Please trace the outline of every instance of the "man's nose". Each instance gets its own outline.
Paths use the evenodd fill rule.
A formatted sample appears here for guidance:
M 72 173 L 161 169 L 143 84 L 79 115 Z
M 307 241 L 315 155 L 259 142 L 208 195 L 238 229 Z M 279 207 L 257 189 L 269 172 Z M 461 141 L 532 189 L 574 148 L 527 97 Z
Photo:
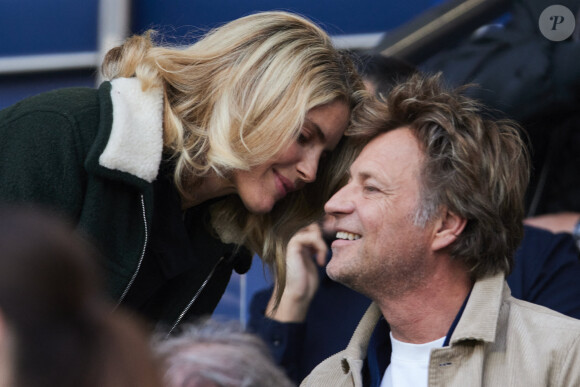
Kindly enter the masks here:
M 326 203 L 324 209 L 326 213 L 335 216 L 353 211 L 353 205 L 351 200 L 348 200 L 348 191 L 349 185 L 347 184 L 336 192 Z

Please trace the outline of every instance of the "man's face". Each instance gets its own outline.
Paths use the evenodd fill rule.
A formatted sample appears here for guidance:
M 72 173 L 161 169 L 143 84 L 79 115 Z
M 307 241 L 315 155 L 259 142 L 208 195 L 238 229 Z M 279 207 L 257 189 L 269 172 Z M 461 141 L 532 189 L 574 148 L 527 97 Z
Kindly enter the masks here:
M 387 294 L 394 296 L 401 294 L 419 284 L 429 270 L 429 252 L 433 226 L 415 226 L 414 219 L 420 198 L 419 189 L 420 170 L 423 154 L 416 139 L 408 128 L 400 128 L 378 136 L 366 146 L 351 167 L 349 182 L 326 203 L 325 210 L 336 218 L 334 226 L 337 238 L 332 244 L 333 257 L 327 267 L 329 277 L 373 298 Z

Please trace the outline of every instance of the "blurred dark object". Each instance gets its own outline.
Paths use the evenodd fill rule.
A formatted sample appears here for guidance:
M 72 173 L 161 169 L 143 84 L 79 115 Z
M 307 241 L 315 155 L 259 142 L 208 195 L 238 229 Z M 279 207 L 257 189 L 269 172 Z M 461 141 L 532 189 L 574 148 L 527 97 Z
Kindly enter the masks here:
M 485 26 L 453 48 L 439 52 L 421 64 L 421 70 L 431 72 L 441 71 L 446 79 L 453 85 L 476 84 L 467 94 L 495 110 L 494 114 L 517 120 L 528 134 L 533 166 L 532 177 L 527 197 L 528 216 L 565 211 L 580 211 L 580 127 L 580 43 L 572 37 L 559 43 L 543 37 L 538 27 L 539 16 L 553 1 L 542 0 L 510 1 L 512 18 L 503 26 L 495 25 Z M 569 0 L 558 2 L 578 15 L 580 0 Z
M 427 10 L 417 17 L 386 34 L 373 51 L 389 57 L 395 57 L 416 64 L 420 63 L 443 49 L 449 48 L 474 31 L 474 26 L 479 26 L 488 23 L 508 11 L 511 5 L 511 1 L 501 0 L 449 0 Z

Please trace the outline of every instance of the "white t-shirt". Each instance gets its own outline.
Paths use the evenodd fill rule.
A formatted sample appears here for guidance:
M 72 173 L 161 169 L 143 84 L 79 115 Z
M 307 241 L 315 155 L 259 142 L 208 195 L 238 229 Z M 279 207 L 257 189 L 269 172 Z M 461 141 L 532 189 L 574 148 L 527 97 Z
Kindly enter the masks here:
M 399 341 L 393 338 L 392 333 L 390 333 L 390 339 L 392 348 L 391 361 L 385 372 L 381 383 L 381 387 L 428 387 L 428 369 L 430 357 L 431 348 L 441 348 L 445 340 L 445 336 L 439 339 L 434 341 L 422 344 L 412 344 Z

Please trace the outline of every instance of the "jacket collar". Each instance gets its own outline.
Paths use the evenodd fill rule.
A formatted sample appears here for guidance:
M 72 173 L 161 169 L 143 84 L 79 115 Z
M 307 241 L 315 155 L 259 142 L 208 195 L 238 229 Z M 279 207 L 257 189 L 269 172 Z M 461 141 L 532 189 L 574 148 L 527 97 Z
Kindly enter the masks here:
M 345 356 L 357 359 L 362 359 L 366 356 L 370 338 L 382 314 L 377 304 L 373 302 L 366 311 L 358 325 L 345 351 Z
M 504 274 L 502 273 L 476 281 L 462 315 L 455 329 L 452 334 L 451 345 L 464 340 L 479 340 L 490 342 L 495 340 L 500 308 L 504 298 L 510 296 L 510 291 L 505 281 Z M 344 353 L 344 359 L 365 359 L 370 338 L 381 316 L 381 312 L 376 303 L 373 302 L 359 323 Z
M 98 164 L 112 172 L 119 171 L 124 175 L 128 174 L 146 182 L 151 183 L 157 176 L 162 156 L 163 146 L 163 90 L 158 87 L 153 87 L 147 90 L 142 90 L 140 81 L 136 78 L 118 78 L 110 82 L 110 98 L 112 106 L 112 121 L 108 138 L 104 147 L 98 158 Z
M 367 352 L 371 336 L 377 324 L 382 316 L 382 314 L 377 304 L 373 302 L 366 311 L 358 325 L 349 343 L 346 348 L 342 353 L 341 360 L 341 367 L 343 374 L 350 374 L 359 380 L 354 385 L 362 385 L 362 370 L 364 366 L 364 360 L 367 356 Z
M 495 275 L 476 281 L 462 316 L 458 323 L 450 341 L 451 345 L 466 340 L 477 340 L 487 342 L 492 342 L 495 340 L 500 310 L 504 298 L 509 297 L 511 292 L 505 281 L 504 273 L 500 273 Z

